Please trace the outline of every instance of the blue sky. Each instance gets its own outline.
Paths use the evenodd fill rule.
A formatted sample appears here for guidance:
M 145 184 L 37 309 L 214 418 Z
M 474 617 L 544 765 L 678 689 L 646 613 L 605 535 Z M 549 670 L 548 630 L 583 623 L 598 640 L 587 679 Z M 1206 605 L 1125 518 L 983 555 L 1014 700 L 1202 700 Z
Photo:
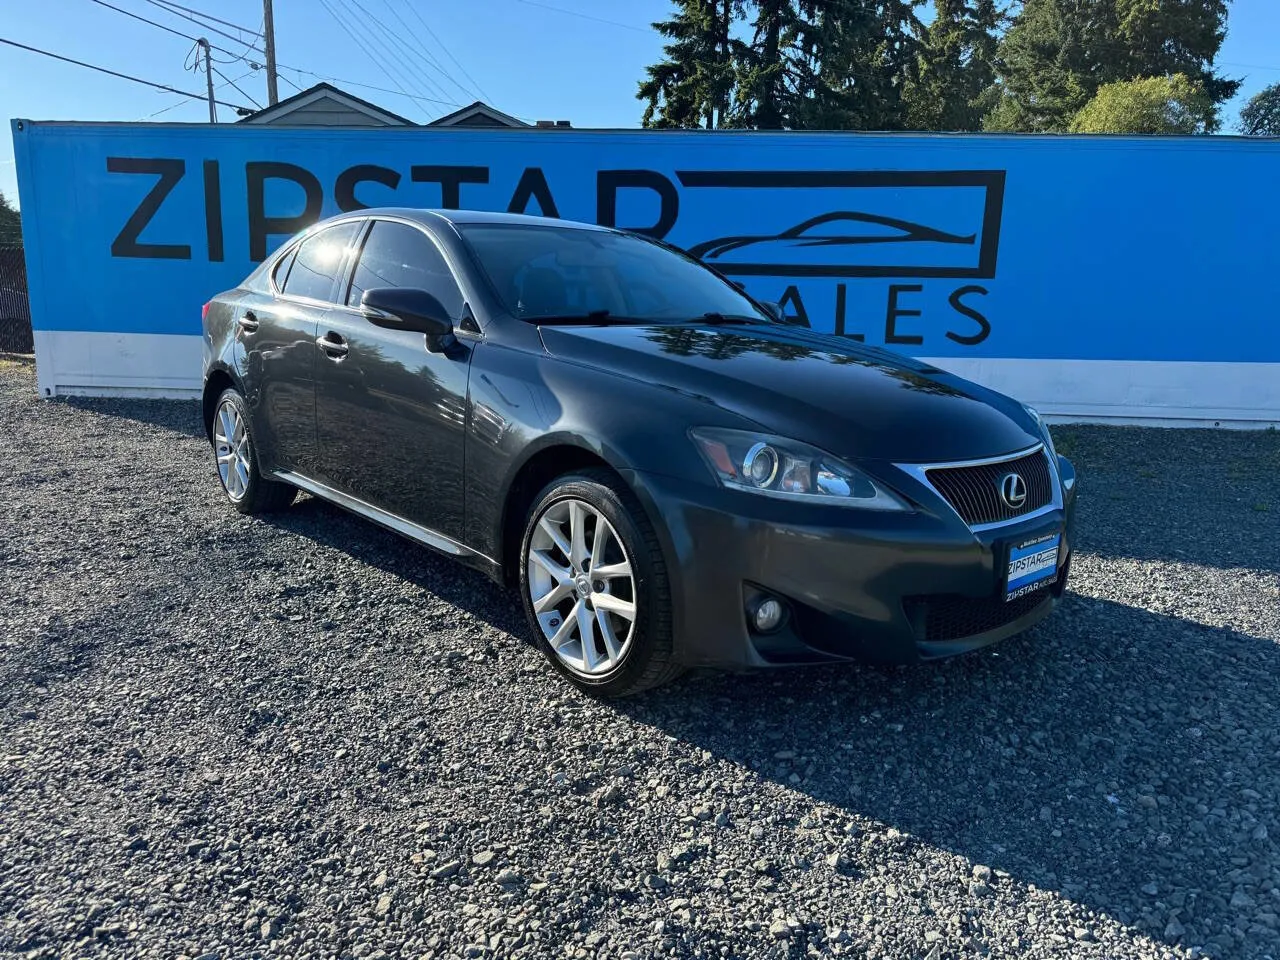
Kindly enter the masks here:
M 416 120 L 427 120 L 478 98 L 525 119 L 568 119 L 580 127 L 636 127 L 643 108 L 633 95 L 644 68 L 661 54 L 661 40 L 647 25 L 670 10 L 667 0 L 275 0 L 278 61 L 291 69 L 282 69 L 281 98 L 328 76 L 356 94 Z M 17 194 L 8 119 L 206 121 L 207 105 L 0 45 L 0 191 L 15 199 Z M 0 36 L 188 91 L 204 91 L 204 78 L 183 68 L 192 43 L 87 0 L 0 0 Z M 1245 80 L 1240 100 L 1224 110 L 1224 132 L 1232 132 L 1242 99 L 1280 78 L 1280 4 L 1273 0 L 1234 0 L 1220 62 L 1225 73 Z M 221 84 L 218 99 L 249 105 L 245 95 L 265 104 L 265 76 L 243 60 L 216 65 L 244 91 Z M 261 0 L 176 0 L 248 29 L 245 40 L 259 29 Z M 108 0 L 113 4 L 190 35 L 205 32 L 148 0 Z M 328 9 L 350 23 L 364 11 L 387 27 L 386 34 L 374 27 L 362 36 L 376 59 L 358 47 Z M 437 65 L 411 65 L 403 42 L 428 52 Z M 210 41 L 238 54 L 245 48 L 234 40 L 210 32 Z M 232 53 L 215 51 L 215 59 L 236 60 Z M 417 101 L 392 90 L 400 87 L 418 95 Z M 234 119 L 230 110 L 222 109 L 219 119 Z

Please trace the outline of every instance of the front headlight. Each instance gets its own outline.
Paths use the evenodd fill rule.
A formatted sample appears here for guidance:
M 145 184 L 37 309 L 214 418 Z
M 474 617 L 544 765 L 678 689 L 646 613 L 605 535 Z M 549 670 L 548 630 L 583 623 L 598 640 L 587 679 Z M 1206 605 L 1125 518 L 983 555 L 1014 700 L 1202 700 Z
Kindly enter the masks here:
M 1023 404 L 1024 408 L 1027 412 L 1035 421 L 1039 428 L 1052 462 L 1056 472 L 1057 456 L 1052 437 L 1048 426 L 1038 411 L 1029 405 Z
M 857 469 L 825 452 L 801 442 L 747 431 L 713 428 L 696 428 L 690 431 L 693 440 L 718 481 L 727 488 L 805 502 L 849 506 L 872 510 L 903 511 L 912 509 L 904 500 Z

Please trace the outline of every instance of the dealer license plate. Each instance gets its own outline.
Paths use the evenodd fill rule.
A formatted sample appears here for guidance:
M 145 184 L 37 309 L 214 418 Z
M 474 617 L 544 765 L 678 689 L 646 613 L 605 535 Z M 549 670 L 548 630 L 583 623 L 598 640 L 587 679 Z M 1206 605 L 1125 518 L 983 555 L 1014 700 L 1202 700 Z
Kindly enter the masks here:
M 1058 572 L 1057 566 L 1061 537 L 1060 532 L 1010 546 L 1005 591 L 1005 601 L 1012 601 L 1055 582 Z

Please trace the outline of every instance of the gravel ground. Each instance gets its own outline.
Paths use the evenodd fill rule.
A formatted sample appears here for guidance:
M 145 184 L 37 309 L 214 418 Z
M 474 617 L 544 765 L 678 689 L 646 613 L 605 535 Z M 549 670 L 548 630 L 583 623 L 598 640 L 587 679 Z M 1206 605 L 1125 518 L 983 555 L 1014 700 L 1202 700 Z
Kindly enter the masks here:
M 1280 957 L 1280 435 L 1075 427 L 1058 435 L 1083 472 L 1077 559 L 1068 600 L 1046 624 L 993 650 L 937 665 L 896 669 L 844 668 L 735 676 L 701 673 L 627 703 L 597 703 L 568 689 L 528 643 L 517 605 L 488 581 L 313 499 L 268 522 L 241 517 L 222 503 L 193 402 L 37 401 L 29 366 L 0 366 L 0 954 L 33 957 L 726 957 Z

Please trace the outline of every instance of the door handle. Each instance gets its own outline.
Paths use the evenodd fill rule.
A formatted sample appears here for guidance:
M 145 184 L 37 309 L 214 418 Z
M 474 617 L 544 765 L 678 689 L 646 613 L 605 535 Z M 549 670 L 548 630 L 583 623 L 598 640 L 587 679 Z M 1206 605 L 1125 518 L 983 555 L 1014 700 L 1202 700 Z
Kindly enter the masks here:
M 259 329 L 260 321 L 253 311 L 247 311 L 238 318 L 237 322 L 239 326 L 244 332 L 249 333 L 255 332 Z
M 330 331 L 326 335 L 316 338 L 316 342 L 331 360 L 340 360 L 347 355 L 349 348 L 344 339 L 337 333 Z

